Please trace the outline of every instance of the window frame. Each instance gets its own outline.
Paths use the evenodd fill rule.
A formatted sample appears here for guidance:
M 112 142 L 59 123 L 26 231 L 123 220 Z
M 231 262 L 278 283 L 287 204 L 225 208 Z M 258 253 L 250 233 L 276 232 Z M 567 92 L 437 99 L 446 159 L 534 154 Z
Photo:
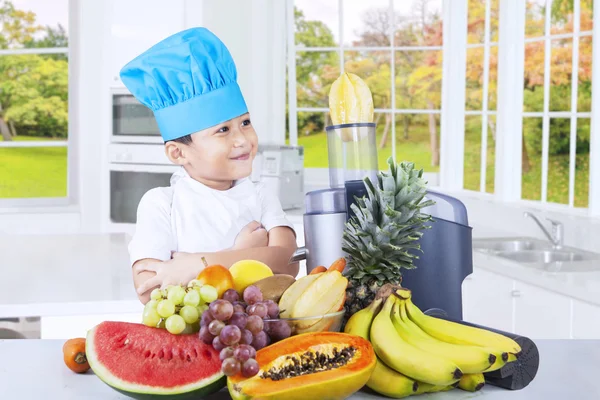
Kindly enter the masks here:
M 75 61 L 73 38 L 77 36 L 79 24 L 77 20 L 78 0 L 67 0 L 69 31 L 69 47 L 21 49 L 0 49 L 0 57 L 27 54 L 66 54 L 68 58 L 68 108 L 69 116 L 67 124 L 68 136 L 66 140 L 9 142 L 0 141 L 0 148 L 16 148 L 67 147 L 67 195 L 62 197 L 4 198 L 0 198 L 0 210 L 4 212 L 22 211 L 26 212 L 34 208 L 71 208 L 77 203 L 77 185 L 75 168 L 77 164 L 74 133 L 74 126 L 76 108 L 75 103 Z
M 579 55 L 574 38 L 590 36 L 589 32 L 579 33 L 580 0 L 575 1 L 574 17 L 577 21 L 572 34 L 550 34 L 550 7 L 547 6 L 544 37 L 525 38 L 526 2 L 519 0 L 499 0 L 498 42 L 489 42 L 489 28 L 485 31 L 486 38 L 483 44 L 467 44 L 468 0 L 453 0 L 450 7 L 450 1 L 444 0 L 443 5 L 443 54 L 452 54 L 452 57 L 443 57 L 442 92 L 440 127 L 440 162 L 438 176 L 440 189 L 459 195 L 542 210 L 582 216 L 600 217 L 600 156 L 600 116 L 600 97 L 600 79 L 592 79 L 592 103 L 590 112 L 564 111 L 550 111 L 546 104 L 541 112 L 523 112 L 524 44 L 540 40 L 546 41 L 548 48 L 552 39 L 573 38 L 573 65 L 577 65 Z M 587 208 L 573 208 L 574 165 L 572 161 L 575 141 L 571 140 L 569 175 L 569 204 L 549 203 L 546 196 L 540 201 L 522 199 L 521 180 L 521 162 L 523 117 L 541 117 L 545 119 L 570 116 L 590 118 L 590 147 L 589 200 Z M 494 193 L 489 193 L 464 189 L 463 175 L 465 115 L 496 115 L 495 172 Z M 484 46 L 488 55 L 490 46 L 498 46 L 498 71 L 496 111 L 484 110 L 478 111 L 466 110 L 465 98 L 466 86 L 466 49 Z M 287 16 L 288 82 L 295 82 L 296 70 L 296 52 L 294 29 L 294 0 L 287 0 Z M 297 145 L 297 111 L 328 112 L 326 108 L 309 108 L 297 107 L 296 85 L 288 85 L 290 144 Z M 591 35 L 599 40 L 592 40 L 592 77 L 600 77 L 600 12 L 594 12 Z M 547 185 L 549 122 L 544 122 L 543 147 L 544 191 L 547 196 Z M 299 48 L 303 51 L 339 51 L 343 48 L 343 1 L 339 0 L 340 22 L 340 47 L 314 48 Z M 404 112 L 417 113 L 429 110 L 395 110 L 395 96 L 392 96 L 392 110 L 374 110 L 378 112 L 392 112 L 394 116 Z M 482 147 L 482 158 L 481 172 L 486 171 L 486 147 Z M 487 139 L 487 126 L 482 126 L 482 145 Z M 545 56 L 545 72 L 551 59 L 547 48 Z M 571 121 L 571 139 L 576 133 L 576 122 Z M 544 74 L 545 83 L 544 90 L 549 90 L 549 74 Z M 485 188 L 485 175 L 480 176 L 480 190 Z M 491 0 L 486 0 L 486 15 L 489 15 Z M 594 10 L 600 10 L 600 0 L 594 0 Z M 352 50 L 369 50 L 373 48 L 352 48 Z M 577 92 L 578 82 L 570 90 Z M 395 140 L 392 154 L 396 157 Z M 545 96 L 544 103 L 549 103 L 549 96 Z M 391 125 L 395 139 L 395 124 Z M 572 69 L 573 76 L 577 73 L 577 68 Z M 489 59 L 486 68 L 489 75 Z M 486 19 L 486 28 L 491 24 Z M 393 0 L 389 6 L 393 11 Z M 484 85 L 490 85 L 487 78 Z M 578 99 L 572 95 L 571 101 Z M 392 77 L 396 74 L 392 68 Z
M 289 82 L 296 82 L 296 56 L 298 52 L 338 52 L 340 72 L 344 72 L 344 51 L 389 51 L 391 64 L 390 68 L 391 100 L 390 108 L 385 109 L 375 108 L 374 113 L 392 113 L 391 134 L 391 152 L 394 160 L 396 160 L 396 115 L 409 114 L 433 114 L 440 115 L 440 120 L 437 131 L 440 136 L 439 149 L 440 159 L 438 172 L 425 172 L 425 177 L 437 185 L 442 167 L 442 143 L 443 138 L 442 121 L 442 107 L 441 103 L 439 109 L 396 109 L 395 58 L 395 53 L 399 51 L 440 51 L 444 54 L 446 40 L 444 36 L 443 46 L 395 46 L 395 18 L 391 17 L 390 38 L 390 46 L 344 46 L 344 0 L 338 0 L 339 36 L 339 45 L 331 47 L 305 47 L 297 46 L 295 42 L 295 18 L 294 14 L 295 0 L 286 0 L 286 19 L 288 87 L 289 137 L 289 145 L 298 146 L 298 128 L 297 124 L 298 112 L 329 112 L 329 108 L 317 107 L 298 107 L 296 85 L 289 84 Z M 328 181 L 328 170 L 324 168 L 305 168 L 311 177 L 319 177 L 315 181 L 322 183 Z M 450 8 L 445 6 L 448 0 L 443 0 L 442 21 L 446 18 Z M 395 11 L 395 0 L 389 0 L 388 11 L 392 17 Z M 444 82 L 444 73 L 442 73 L 442 93 Z M 446 60 L 443 56 L 442 70 Z
M 464 189 L 462 173 L 444 174 L 441 180 L 441 188 L 458 194 L 480 199 L 495 201 L 501 204 L 515 204 L 524 207 L 573 215 L 600 217 L 600 161 L 596 155 L 600 153 L 600 119 L 592 117 L 600 113 L 600 93 L 600 84 L 592 80 L 592 103 L 590 112 L 577 112 L 577 97 L 578 79 L 571 89 L 571 111 L 549 111 L 550 67 L 551 61 L 550 46 L 553 39 L 573 38 L 572 75 L 577 77 L 578 68 L 573 68 L 578 63 L 579 49 L 574 43 L 582 37 L 598 37 L 592 44 L 592 76 L 600 77 L 600 43 L 600 17 L 596 11 L 593 16 L 593 31 L 579 31 L 580 13 L 580 0 L 576 0 L 573 14 L 576 21 L 573 32 L 568 34 L 551 34 L 551 0 L 546 8 L 544 37 L 525 38 L 526 2 L 519 0 L 499 0 L 498 74 L 496 112 L 484 110 L 489 115 L 496 115 L 495 180 L 494 194 L 482 192 L 485 177 L 481 176 L 480 191 Z M 569 180 L 569 205 L 547 202 L 549 128 L 549 119 L 558 117 L 571 118 Z M 542 200 L 522 200 L 521 185 L 521 163 L 523 118 L 529 117 L 544 117 L 542 161 Z M 440 157 L 451 160 L 456 165 L 464 165 L 464 131 L 464 118 L 468 115 L 482 115 L 482 111 L 468 111 L 465 104 L 456 93 L 463 93 L 466 89 L 464 76 L 460 78 L 460 69 L 455 69 L 451 75 L 444 69 L 444 76 L 454 76 L 447 91 L 455 94 L 453 101 L 442 102 L 442 115 L 447 123 L 442 125 L 442 140 L 452 138 L 454 145 L 442 146 Z M 523 111 L 524 45 L 536 41 L 545 41 L 544 111 L 538 112 Z M 590 153 L 589 196 L 587 208 L 574 207 L 574 169 L 576 118 L 590 118 Z M 467 44 L 468 0 L 458 0 L 452 4 L 454 8 L 447 18 L 459 32 L 453 36 L 444 34 L 444 43 L 450 45 L 453 56 L 462 60 L 462 69 L 466 70 L 466 57 L 462 54 L 463 49 L 481 46 L 481 44 Z M 482 136 L 481 172 L 485 171 L 484 136 Z M 600 0 L 594 0 L 595 10 L 600 10 Z M 486 0 L 486 16 L 491 1 Z M 485 46 L 489 34 L 486 28 Z M 447 60 L 450 65 L 457 60 Z

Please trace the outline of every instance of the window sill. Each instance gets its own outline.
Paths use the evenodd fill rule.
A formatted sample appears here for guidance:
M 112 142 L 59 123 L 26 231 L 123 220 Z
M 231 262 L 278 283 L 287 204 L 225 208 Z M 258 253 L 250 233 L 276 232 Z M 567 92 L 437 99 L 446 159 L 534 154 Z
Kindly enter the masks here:
M 0 202 L 0 215 L 13 214 L 76 214 L 80 212 L 79 206 L 75 204 L 55 205 L 56 206 L 50 205 L 29 206 L 23 205 L 5 205 Z
M 446 194 L 462 199 L 470 199 L 484 201 L 499 206 L 522 210 L 542 213 L 547 212 L 559 214 L 566 216 L 585 218 L 597 218 L 590 215 L 590 210 L 587 208 L 573 208 L 566 205 L 551 203 L 541 203 L 540 201 L 528 200 L 522 200 L 507 202 L 496 199 L 494 195 L 490 193 L 485 193 L 466 190 L 460 191 L 442 191 Z

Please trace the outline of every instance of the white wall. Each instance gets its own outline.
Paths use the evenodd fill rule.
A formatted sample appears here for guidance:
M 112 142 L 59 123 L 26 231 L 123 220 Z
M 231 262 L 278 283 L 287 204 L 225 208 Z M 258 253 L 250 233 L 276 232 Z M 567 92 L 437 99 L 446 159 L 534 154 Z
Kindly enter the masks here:
M 203 0 L 203 18 L 204 26 L 216 34 L 227 46 L 235 60 L 238 72 L 238 80 L 250 111 L 253 124 L 262 143 L 285 143 L 285 76 L 286 72 L 285 35 L 285 0 L 254 0 L 250 1 L 228 0 Z
M 538 216 L 549 230 L 551 225 L 545 218 L 550 218 L 562 222 L 564 226 L 564 244 L 591 251 L 600 252 L 599 242 L 600 236 L 600 219 L 590 217 L 582 213 L 578 215 L 577 211 L 570 211 L 560 210 L 558 206 L 555 210 L 543 209 L 532 204 L 517 203 L 511 204 L 501 203 L 492 199 L 485 200 L 480 197 L 463 193 L 448 193 L 458 198 L 466 205 L 470 224 L 473 228 L 473 238 L 519 236 L 533 237 L 548 240 L 532 219 L 523 217 L 523 212 L 528 211 Z

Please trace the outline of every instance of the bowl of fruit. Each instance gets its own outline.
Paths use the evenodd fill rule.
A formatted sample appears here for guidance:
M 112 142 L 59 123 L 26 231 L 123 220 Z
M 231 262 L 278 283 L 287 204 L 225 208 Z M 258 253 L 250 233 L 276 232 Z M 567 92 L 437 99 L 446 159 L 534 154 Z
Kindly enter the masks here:
M 339 332 L 343 322 L 345 310 L 339 311 L 322 315 L 294 318 L 268 318 L 263 321 L 265 331 L 273 341 L 278 341 L 294 335 L 313 332 L 325 332 L 323 331 Z

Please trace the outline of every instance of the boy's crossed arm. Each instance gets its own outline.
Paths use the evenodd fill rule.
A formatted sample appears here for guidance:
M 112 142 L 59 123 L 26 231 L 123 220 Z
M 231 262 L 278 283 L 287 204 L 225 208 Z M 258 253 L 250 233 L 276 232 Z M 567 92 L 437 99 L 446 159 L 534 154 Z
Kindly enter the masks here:
M 236 238 L 235 245 L 230 249 L 224 251 L 209 253 L 174 253 L 172 260 L 164 261 L 153 259 L 144 259 L 136 261 L 133 266 L 133 277 L 135 287 L 141 302 L 145 304 L 149 300 L 150 292 L 157 287 L 165 287 L 169 285 L 186 284 L 191 280 L 195 279 L 204 266 L 202 259 L 204 257 L 208 265 L 218 264 L 228 267 L 240 260 L 251 259 L 260 261 L 268 265 L 276 274 L 281 273 L 296 276 L 298 272 L 298 263 L 289 264 L 289 260 L 297 248 L 295 235 L 289 227 L 275 227 L 268 232 L 257 222 L 252 222 L 245 227 Z

